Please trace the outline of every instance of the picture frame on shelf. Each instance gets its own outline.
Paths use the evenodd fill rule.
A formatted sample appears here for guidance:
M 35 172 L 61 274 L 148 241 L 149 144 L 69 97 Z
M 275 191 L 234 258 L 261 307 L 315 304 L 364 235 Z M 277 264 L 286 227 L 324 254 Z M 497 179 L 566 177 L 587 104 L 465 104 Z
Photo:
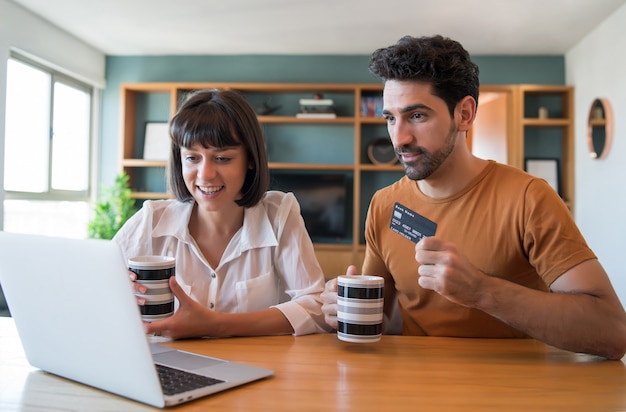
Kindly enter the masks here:
M 562 195 L 560 185 L 560 169 L 559 164 L 560 162 L 558 158 L 525 158 L 525 171 L 534 176 L 544 179 L 560 196 Z
M 165 122 L 147 122 L 145 128 L 145 136 L 143 158 L 144 160 L 167 161 L 169 157 L 170 146 L 169 129 L 169 123 Z

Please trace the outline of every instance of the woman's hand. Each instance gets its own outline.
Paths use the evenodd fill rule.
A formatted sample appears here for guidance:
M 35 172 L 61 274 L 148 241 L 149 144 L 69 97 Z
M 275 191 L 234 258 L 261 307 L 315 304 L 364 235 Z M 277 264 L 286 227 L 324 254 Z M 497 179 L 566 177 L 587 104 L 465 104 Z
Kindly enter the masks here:
M 211 329 L 216 324 L 210 320 L 220 315 L 195 301 L 187 295 L 177 282 L 173 275 L 169 280 L 169 285 L 174 295 L 178 300 L 179 306 L 173 315 L 165 319 L 145 323 L 145 330 L 147 334 L 152 334 L 165 336 L 174 339 L 207 336 L 220 336 L 219 331 L 211 331 Z
M 326 282 L 325 289 L 320 296 L 323 303 L 322 310 L 325 316 L 325 320 L 328 325 L 336 330 L 338 325 L 337 320 L 337 277 Z M 357 267 L 351 264 L 346 271 L 346 275 L 353 275 L 357 274 Z
M 128 271 L 130 279 L 133 283 L 133 287 L 136 295 L 145 295 L 147 291 L 147 288 L 143 285 L 139 283 L 136 282 L 137 278 L 137 274 L 130 270 Z M 138 305 L 143 306 L 145 305 L 146 301 L 146 299 L 141 297 L 142 296 L 138 296 L 136 297 Z

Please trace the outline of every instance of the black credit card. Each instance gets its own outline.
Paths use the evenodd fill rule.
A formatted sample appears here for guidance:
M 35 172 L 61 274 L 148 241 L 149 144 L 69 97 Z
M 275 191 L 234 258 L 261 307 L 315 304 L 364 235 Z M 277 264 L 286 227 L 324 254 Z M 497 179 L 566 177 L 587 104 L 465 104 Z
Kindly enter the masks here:
M 391 230 L 392 230 L 405 238 L 415 243 L 419 242 L 424 237 L 434 236 L 437 228 L 437 224 L 413 211 L 398 203 L 395 203 L 390 225 Z

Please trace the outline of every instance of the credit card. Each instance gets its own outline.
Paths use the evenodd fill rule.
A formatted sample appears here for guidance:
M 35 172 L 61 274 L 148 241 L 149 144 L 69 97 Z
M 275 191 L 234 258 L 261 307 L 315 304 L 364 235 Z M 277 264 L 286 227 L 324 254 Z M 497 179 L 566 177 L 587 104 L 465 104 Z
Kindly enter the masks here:
M 398 203 L 395 203 L 390 225 L 390 229 L 407 239 L 415 243 L 419 242 L 424 237 L 434 236 L 437 228 L 437 224 L 402 205 Z

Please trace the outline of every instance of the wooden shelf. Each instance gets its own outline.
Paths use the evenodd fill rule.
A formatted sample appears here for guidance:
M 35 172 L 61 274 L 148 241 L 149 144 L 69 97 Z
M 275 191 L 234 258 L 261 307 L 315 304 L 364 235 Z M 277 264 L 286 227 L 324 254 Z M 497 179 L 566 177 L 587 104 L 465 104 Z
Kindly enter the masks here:
M 560 127 L 564 126 L 567 127 L 571 126 L 571 119 L 563 118 L 550 118 L 546 119 L 532 118 L 524 118 L 521 123 L 526 126 L 545 127 Z
M 358 119 L 361 123 L 366 124 L 386 124 L 386 120 L 382 118 L 374 117 L 359 117 Z
M 140 159 L 128 158 L 124 158 L 126 159 L 122 159 L 122 167 L 142 167 L 146 168 L 153 167 L 167 167 L 167 161 L 160 161 Z
M 289 163 L 269 162 L 269 166 L 270 170 L 305 170 L 318 171 L 329 170 L 340 171 L 350 171 L 354 170 L 354 165 L 334 164 L 315 164 L 293 163 Z
M 401 172 L 404 170 L 403 166 L 399 165 L 400 164 L 390 165 L 386 165 L 382 164 L 378 165 L 374 164 L 360 164 L 359 167 L 361 170 L 366 171 L 374 172 L 379 171 L 394 171 Z
M 181 100 L 187 92 L 198 89 L 214 88 L 235 90 L 243 94 L 253 106 L 270 101 L 278 108 L 274 114 L 258 116 L 268 145 L 275 144 L 274 153 L 268 149 L 270 170 L 282 172 L 341 172 L 350 175 L 352 183 L 350 237 L 347 243 L 314 244 L 325 273 L 335 276 L 345 271 L 347 264 L 360 265 L 364 254 L 363 235 L 364 221 L 370 194 L 381 187 L 379 176 L 391 176 L 388 180 L 403 173 L 401 164 L 379 165 L 367 163 L 367 142 L 386 134 L 385 118 L 361 116 L 361 98 L 380 96 L 382 89 L 381 84 L 223 83 L 140 83 L 121 85 L 121 132 L 120 169 L 126 171 L 131 178 L 131 186 L 136 188 L 132 195 L 137 200 L 171 198 L 165 191 L 163 168 L 167 167 L 167 161 L 150 161 L 142 159 L 145 122 L 167 122 L 174 115 Z M 564 201 L 573 209 L 573 89 L 567 86 L 517 85 L 505 86 L 512 96 L 507 137 L 509 154 L 507 163 L 523 169 L 528 141 L 533 139 L 525 133 L 547 129 L 560 129 L 560 147 L 562 191 Z M 337 103 L 337 117 L 330 119 L 304 119 L 296 117 L 298 98 L 309 98 L 313 93 L 322 93 L 335 99 Z M 547 105 L 550 113 L 555 118 L 541 119 L 535 117 L 539 106 Z M 288 133 L 277 143 L 273 141 L 277 132 L 287 129 Z M 150 182 L 163 181 L 162 190 L 150 187 Z M 317 129 L 314 139 L 305 134 Z
M 329 118 L 298 118 L 294 116 L 258 116 L 259 122 L 263 124 L 352 124 L 356 121 L 354 117 L 340 117 L 328 119 Z

